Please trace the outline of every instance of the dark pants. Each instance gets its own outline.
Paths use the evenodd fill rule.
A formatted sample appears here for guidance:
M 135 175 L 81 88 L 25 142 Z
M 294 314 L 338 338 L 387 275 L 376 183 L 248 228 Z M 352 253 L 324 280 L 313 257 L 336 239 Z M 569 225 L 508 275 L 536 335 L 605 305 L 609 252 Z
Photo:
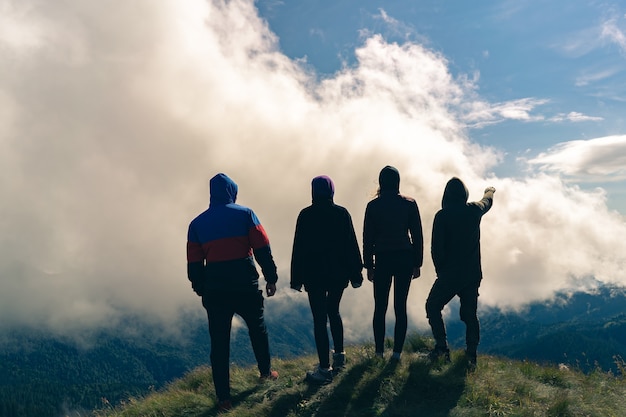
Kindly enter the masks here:
M 325 368 L 330 368 L 329 345 L 329 340 L 327 326 L 327 321 L 330 325 L 330 329 L 333 340 L 334 350 L 338 353 L 343 351 L 343 325 L 339 310 L 339 306 L 344 289 L 331 289 L 309 288 L 307 291 L 314 322 L 314 334 L 320 367 Z
M 245 322 L 247 326 L 252 346 L 261 376 L 269 373 L 271 368 L 267 328 L 264 321 L 264 308 L 262 292 L 251 292 L 215 291 L 202 297 L 202 303 L 207 311 L 211 344 L 211 352 L 210 356 L 212 368 L 213 379 L 218 400 L 223 401 L 230 398 L 229 364 L 230 354 L 230 338 L 232 319 L 235 314 L 239 315 Z
M 451 301 L 454 296 L 459 296 L 460 300 L 460 319 L 466 324 L 466 339 L 467 351 L 471 353 L 475 353 L 480 339 L 480 330 L 479 321 L 477 315 L 477 301 L 479 294 L 478 290 L 481 282 L 466 284 L 457 284 L 444 281 L 437 279 L 432 287 L 426 302 L 426 313 L 430 324 L 437 348 L 447 348 L 447 339 L 445 327 L 441 312 L 445 306 Z
M 373 328 L 376 352 L 384 352 L 385 321 L 392 281 L 394 285 L 394 311 L 396 321 L 394 331 L 394 352 L 402 352 L 408 326 L 407 311 L 407 301 L 413 270 L 413 260 L 412 253 L 407 251 L 376 254 L 376 264 L 374 274 L 374 295 L 375 305 L 373 321 Z

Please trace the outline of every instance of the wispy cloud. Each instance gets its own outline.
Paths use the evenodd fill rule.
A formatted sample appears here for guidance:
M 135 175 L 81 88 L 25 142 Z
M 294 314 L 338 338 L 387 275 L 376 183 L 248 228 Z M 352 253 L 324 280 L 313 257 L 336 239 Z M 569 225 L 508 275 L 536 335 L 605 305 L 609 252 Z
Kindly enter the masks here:
M 601 121 L 604 119 L 602 117 L 585 115 L 585 114 L 578 112 L 571 112 L 566 114 L 565 113 L 561 113 L 555 116 L 549 118 L 548 120 L 552 122 L 563 122 L 567 121 L 572 122 Z
M 625 30 L 619 26 L 619 21 L 624 22 L 626 21 L 623 17 L 619 20 L 616 18 L 612 19 L 603 23 L 601 30 L 601 37 L 618 46 L 622 53 L 626 54 L 626 37 Z
M 621 181 L 626 179 L 626 135 L 604 137 L 587 140 L 577 140 L 558 144 L 544 153 L 539 154 L 536 158 L 529 159 L 528 163 L 535 166 L 544 171 L 562 174 L 577 181 L 602 182 Z
M 473 102 L 467 102 L 468 109 L 463 116 L 463 121 L 464 119 L 471 128 L 480 128 L 487 125 L 499 123 L 507 120 L 528 121 L 539 121 L 544 120 L 544 116 L 532 114 L 532 112 L 535 108 L 549 102 L 547 99 L 526 98 L 498 103 L 490 103 L 478 100 Z

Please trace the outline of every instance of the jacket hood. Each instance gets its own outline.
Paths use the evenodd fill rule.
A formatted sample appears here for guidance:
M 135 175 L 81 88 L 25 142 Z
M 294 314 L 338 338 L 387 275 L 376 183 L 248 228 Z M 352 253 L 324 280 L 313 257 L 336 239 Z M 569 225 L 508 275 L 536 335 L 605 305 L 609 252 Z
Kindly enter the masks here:
M 445 188 L 442 200 L 442 208 L 449 207 L 455 205 L 464 205 L 468 202 L 469 193 L 466 187 L 462 181 L 458 177 L 454 177 L 448 181 Z
M 238 187 L 236 183 L 226 175 L 221 172 L 210 179 L 210 204 L 224 205 L 236 202 Z
M 313 179 L 311 184 L 312 188 L 312 198 L 313 202 L 325 200 L 332 200 L 334 196 L 334 185 L 330 177 L 324 175 L 318 176 Z
M 380 171 L 379 178 L 379 185 L 381 193 L 398 193 L 399 191 L 400 178 L 399 171 L 395 167 L 391 166 L 386 166 Z

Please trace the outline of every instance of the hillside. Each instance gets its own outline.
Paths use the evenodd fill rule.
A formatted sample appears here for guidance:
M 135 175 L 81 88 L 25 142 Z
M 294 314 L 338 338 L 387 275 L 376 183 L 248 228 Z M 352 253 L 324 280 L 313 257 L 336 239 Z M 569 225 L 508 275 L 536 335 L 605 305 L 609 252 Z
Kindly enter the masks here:
M 274 360 L 274 367 L 282 374 L 278 381 L 259 383 L 256 369 L 237 367 L 231 369 L 234 409 L 227 415 L 252 417 L 375 416 L 596 416 L 622 416 L 626 407 L 626 380 L 598 370 L 587 374 L 562 366 L 541 366 L 534 363 L 490 356 L 479 356 L 478 368 L 472 372 L 467 368 L 462 351 L 453 351 L 451 364 L 440 362 L 432 364 L 425 358 L 428 340 L 414 334 L 409 338 L 401 363 L 375 358 L 371 346 L 355 346 L 348 349 L 349 366 L 329 385 L 320 387 L 303 382 L 303 374 L 314 365 L 315 359 L 310 356 L 289 360 Z M 173 417 L 209 417 L 217 414 L 210 368 L 200 367 L 171 383 L 161 391 L 153 392 L 142 398 L 130 399 L 120 406 L 107 405 L 94 414 L 98 417 L 129 417 L 150 416 Z

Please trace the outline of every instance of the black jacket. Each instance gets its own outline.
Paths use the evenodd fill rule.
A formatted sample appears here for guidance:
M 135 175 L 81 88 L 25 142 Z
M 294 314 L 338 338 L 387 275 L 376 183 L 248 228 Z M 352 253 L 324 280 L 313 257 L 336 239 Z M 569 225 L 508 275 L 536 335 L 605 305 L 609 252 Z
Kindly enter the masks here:
M 331 198 L 319 201 L 314 201 L 312 205 L 302 210 L 298 216 L 294 238 L 291 265 L 291 288 L 300 289 L 303 284 L 307 290 L 311 288 L 345 288 L 350 281 L 354 284 L 362 282 L 362 263 L 359 248 L 350 214 L 345 208 L 333 203 Z
M 423 259 L 423 235 L 420 215 L 416 201 L 409 197 L 403 196 L 394 190 L 388 191 L 384 190 L 379 197 L 369 202 L 366 208 L 363 233 L 363 258 L 365 268 L 370 269 L 374 267 L 374 257 L 377 253 L 393 251 L 411 251 L 413 255 L 413 267 L 422 267 Z
M 482 216 L 489 211 L 493 203 L 493 189 L 488 188 L 485 192 L 483 198 L 477 202 L 467 202 L 469 194 L 467 189 L 461 180 L 455 177 L 447 183 L 442 200 L 442 209 L 435 215 L 432 234 L 431 254 L 438 278 L 443 280 L 452 281 L 478 282 L 482 279 L 480 241 L 480 225 Z

